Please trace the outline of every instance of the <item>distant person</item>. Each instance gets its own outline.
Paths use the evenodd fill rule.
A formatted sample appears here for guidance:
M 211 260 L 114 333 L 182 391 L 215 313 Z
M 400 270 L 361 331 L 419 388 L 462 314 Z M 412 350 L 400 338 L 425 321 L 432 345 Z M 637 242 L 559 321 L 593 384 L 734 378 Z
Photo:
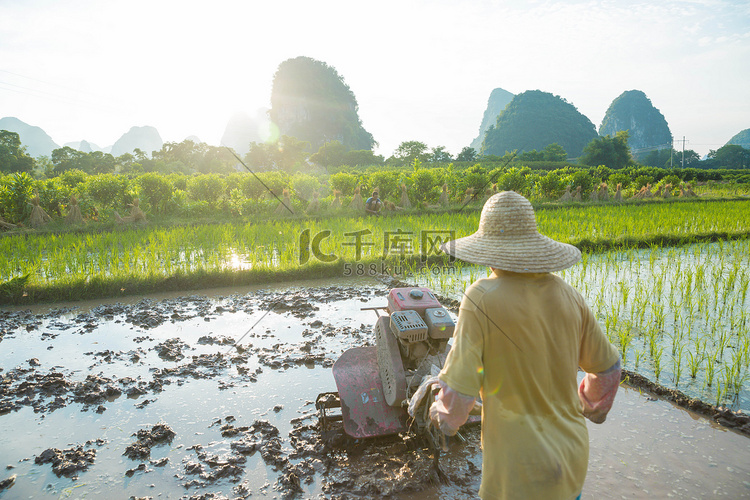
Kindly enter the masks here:
M 538 233 L 533 207 L 527 199 L 511 190 L 492 195 L 483 207 L 477 232 L 472 235 L 444 243 L 441 250 L 467 262 L 491 267 L 492 274 L 470 285 L 464 295 L 459 311 L 453 343 L 439 377 L 440 391 L 430 410 L 431 421 L 445 434 L 453 435 L 466 420 L 479 394 L 482 402 L 482 478 L 479 496 L 483 499 L 580 499 L 588 465 L 589 440 L 585 417 L 595 423 L 603 423 L 611 407 L 620 382 L 620 355 L 608 340 L 582 295 L 553 272 L 571 267 L 581 259 L 580 251 L 571 245 L 555 241 Z M 580 385 L 576 382 L 579 368 L 586 372 Z
M 373 191 L 372 196 L 366 200 L 365 205 L 365 212 L 370 215 L 380 215 L 381 210 L 383 206 L 383 202 L 379 199 L 379 195 L 378 191 Z

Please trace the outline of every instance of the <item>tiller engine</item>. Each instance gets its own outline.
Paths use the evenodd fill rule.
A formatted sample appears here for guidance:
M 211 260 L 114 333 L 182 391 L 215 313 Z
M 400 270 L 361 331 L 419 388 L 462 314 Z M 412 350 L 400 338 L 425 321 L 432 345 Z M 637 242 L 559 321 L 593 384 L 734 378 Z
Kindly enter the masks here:
M 428 288 L 394 288 L 389 293 L 387 307 L 364 308 L 374 310 L 378 316 L 374 328 L 376 347 L 357 347 L 345 351 L 332 367 L 338 393 L 324 393 L 319 395 L 316 401 L 316 407 L 320 413 L 322 432 L 326 432 L 332 420 L 342 420 L 345 433 L 354 438 L 363 438 L 395 434 L 406 430 L 408 417 L 406 406 L 425 375 L 434 375 L 433 370 L 442 366 L 447 348 L 448 340 L 452 337 L 455 326 L 450 315 Z M 341 415 L 330 415 L 329 409 L 341 407 Z M 421 429 L 426 422 L 416 422 Z M 387 314 L 381 315 L 378 311 L 384 309 Z

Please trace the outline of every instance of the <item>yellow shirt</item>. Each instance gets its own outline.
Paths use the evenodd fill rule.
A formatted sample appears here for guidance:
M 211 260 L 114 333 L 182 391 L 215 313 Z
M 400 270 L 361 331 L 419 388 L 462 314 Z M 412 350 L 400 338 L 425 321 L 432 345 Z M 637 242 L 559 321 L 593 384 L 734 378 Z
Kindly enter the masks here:
M 592 373 L 605 371 L 617 362 L 619 354 L 603 333 L 591 311 L 580 294 L 558 277 L 549 273 L 521 274 L 496 270 L 490 278 L 478 280 L 468 288 L 461 304 L 453 344 L 439 378 L 454 390 L 470 396 L 481 395 L 483 404 L 482 423 L 483 467 L 480 497 L 484 499 L 573 499 L 580 493 L 585 479 L 589 450 L 588 435 L 577 391 L 577 367 Z

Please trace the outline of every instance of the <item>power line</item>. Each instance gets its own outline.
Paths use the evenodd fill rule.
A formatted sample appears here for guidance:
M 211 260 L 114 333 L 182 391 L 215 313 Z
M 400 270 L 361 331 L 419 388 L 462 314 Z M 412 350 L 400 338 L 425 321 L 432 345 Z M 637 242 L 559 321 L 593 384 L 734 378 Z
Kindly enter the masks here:
M 29 86 L 21 85 L 7 81 L 0 81 L 0 90 L 9 91 L 27 95 L 33 97 L 50 99 L 68 104 L 85 106 L 90 108 L 99 109 L 106 111 L 122 111 L 125 107 L 134 105 L 134 103 L 128 103 L 123 101 L 118 103 L 110 97 L 80 90 L 30 77 L 2 69 L 0 69 L 0 72 L 60 89 L 72 92 L 78 95 L 87 95 L 91 98 L 66 95 Z

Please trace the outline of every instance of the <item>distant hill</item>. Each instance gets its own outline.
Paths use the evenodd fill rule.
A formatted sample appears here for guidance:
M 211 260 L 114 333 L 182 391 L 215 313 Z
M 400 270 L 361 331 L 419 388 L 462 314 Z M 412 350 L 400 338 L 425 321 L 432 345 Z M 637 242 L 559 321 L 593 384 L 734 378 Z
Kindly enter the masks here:
M 746 129 L 733 136 L 725 145 L 738 145 L 746 149 L 750 149 L 750 129 Z
M 598 136 L 594 124 L 571 104 L 559 96 L 537 90 L 532 90 L 516 95 L 498 117 L 495 125 L 487 130 L 481 150 L 481 154 L 503 155 L 507 151 L 517 150 L 519 152 L 534 150 L 540 151 L 552 143 L 557 143 L 565 149 L 569 157 L 575 158 L 581 155 L 584 147 L 592 140 Z
M 629 134 L 628 144 L 632 152 L 636 154 L 658 149 L 669 149 L 672 144 L 672 135 L 666 120 L 662 114 L 651 102 L 644 92 L 636 89 L 624 92 L 613 101 L 606 112 L 599 130 L 601 136 L 607 135 L 614 137 L 617 132 L 627 130 Z
M 85 153 L 90 153 L 95 151 L 99 151 L 107 153 L 111 150 L 111 147 L 103 148 L 93 143 L 90 143 L 85 140 L 81 140 L 83 141 L 65 143 L 62 147 L 69 147 Z
M 158 132 L 154 127 L 148 126 L 134 126 L 126 133 L 116 141 L 111 150 L 111 154 L 116 157 L 126 153 L 132 153 L 136 148 L 151 156 L 152 152 L 162 150 L 163 142 Z
M 14 117 L 5 117 L 0 120 L 0 130 L 6 130 L 18 134 L 22 144 L 26 149 L 26 153 L 30 156 L 34 157 L 43 156 L 50 156 L 53 150 L 61 147 L 55 143 L 50 136 L 39 127 L 30 125 Z
M 233 149 L 238 155 L 243 156 L 248 152 L 251 142 L 263 142 L 260 131 L 267 126 L 268 121 L 267 110 L 258 110 L 255 119 L 246 113 L 237 113 L 231 117 L 227 124 L 223 135 L 221 139 L 222 144 Z
M 274 77 L 271 98 L 272 107 L 269 114 L 272 122 L 278 126 L 281 134 L 295 137 L 300 140 L 311 142 L 311 151 L 317 151 L 324 143 L 337 140 L 350 150 L 371 150 L 375 142 L 372 135 L 364 129 L 358 114 L 358 103 L 353 93 L 336 70 L 325 63 L 308 57 L 299 57 L 281 62 Z
M 472 142 L 469 146 L 479 152 L 487 130 L 496 123 L 498 115 L 504 110 L 507 105 L 513 98 L 513 94 L 501 88 L 495 88 L 491 93 L 483 117 L 479 130 L 479 134 Z

